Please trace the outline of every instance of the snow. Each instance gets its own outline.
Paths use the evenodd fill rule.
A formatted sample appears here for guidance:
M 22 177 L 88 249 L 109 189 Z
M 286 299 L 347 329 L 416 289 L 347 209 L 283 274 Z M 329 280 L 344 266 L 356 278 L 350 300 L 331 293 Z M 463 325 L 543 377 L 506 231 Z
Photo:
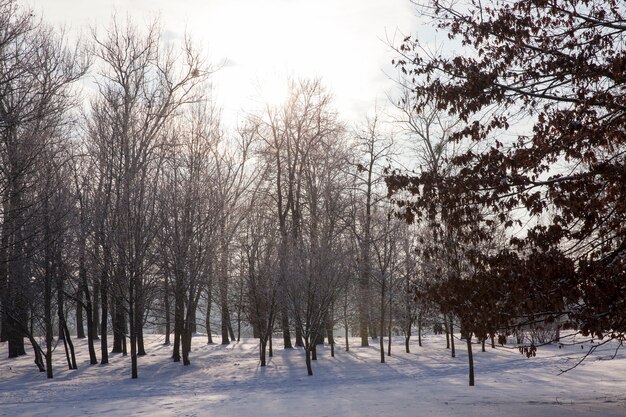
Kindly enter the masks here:
M 585 351 L 576 345 L 559 349 L 555 346 L 542 347 L 535 358 L 527 358 L 511 347 L 500 347 L 481 352 L 479 345 L 474 345 L 476 387 L 467 386 L 467 357 L 464 343 L 457 340 L 457 358 L 451 358 L 443 336 L 427 335 L 421 348 L 413 340 L 410 354 L 404 353 L 403 338 L 394 339 L 391 356 L 381 365 L 376 341 L 368 349 L 357 346 L 358 338 L 351 339 L 350 352 L 345 352 L 343 339 L 338 337 L 335 358 L 331 358 L 329 346 L 320 347 L 312 378 L 306 375 L 303 349 L 282 350 L 279 337 L 274 339 L 275 355 L 265 368 L 259 367 L 257 342 L 252 338 L 228 345 L 207 345 L 205 335 L 194 336 L 190 367 L 170 361 L 171 346 L 163 346 L 164 336 L 148 335 L 146 341 L 147 356 L 139 358 L 139 380 L 130 379 L 130 358 L 112 354 L 109 365 L 88 365 L 86 340 L 76 340 L 79 370 L 67 371 L 61 343 L 54 354 L 55 378 L 48 381 L 45 374 L 37 372 L 32 355 L 11 360 L 7 359 L 7 343 L 0 343 L 0 416 L 259 416 L 353 416 L 404 415 L 482 417 L 487 415 L 510 416 L 624 416 L 626 403 L 626 356 L 621 351 L 612 359 L 617 343 L 603 346 L 577 368 L 562 375 L 558 373 L 576 362 Z

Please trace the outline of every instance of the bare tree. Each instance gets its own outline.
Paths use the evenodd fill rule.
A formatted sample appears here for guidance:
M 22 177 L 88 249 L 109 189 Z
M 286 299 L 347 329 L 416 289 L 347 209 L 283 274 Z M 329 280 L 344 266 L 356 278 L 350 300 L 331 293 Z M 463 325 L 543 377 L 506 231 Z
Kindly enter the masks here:
M 96 134 L 93 140 L 108 143 L 107 167 L 112 198 L 110 209 L 113 234 L 109 238 L 112 244 L 110 258 L 115 263 L 110 266 L 115 277 L 109 288 L 123 302 L 116 306 L 116 314 L 123 308 L 128 317 L 132 371 L 132 377 L 137 378 L 137 355 L 144 354 L 142 329 L 146 298 L 145 286 L 154 267 L 152 247 L 157 231 L 157 215 L 155 201 L 164 153 L 164 126 L 183 104 L 198 101 L 196 86 L 203 81 L 208 73 L 202 60 L 186 37 L 179 54 L 171 47 L 166 48 L 161 45 L 159 26 L 152 22 L 142 34 L 130 20 L 123 24 L 114 17 L 109 27 L 101 36 L 93 29 L 94 48 L 93 53 L 98 59 L 98 76 L 97 81 L 99 96 L 92 107 L 92 117 L 100 123 L 106 123 L 103 128 L 93 130 Z M 105 261 L 110 257 L 103 253 Z
M 160 188 L 161 201 L 159 207 L 161 218 L 160 222 L 159 247 L 161 268 L 165 277 L 165 298 L 171 291 L 175 303 L 174 312 L 174 338 L 173 357 L 174 361 L 180 361 L 182 352 L 183 365 L 188 365 L 192 333 L 196 323 L 196 312 L 201 295 L 209 284 L 211 265 L 215 256 L 216 246 L 212 243 L 217 234 L 218 212 L 216 208 L 215 188 L 209 185 L 215 180 L 215 167 L 212 160 L 212 151 L 219 136 L 219 119 L 213 109 L 204 102 L 192 107 L 190 114 L 171 127 L 169 135 L 168 155 L 164 167 L 164 179 Z
M 355 211 L 352 224 L 354 235 L 359 248 L 358 263 L 359 274 L 357 300 L 359 319 L 359 334 L 361 338 L 361 346 L 369 346 L 368 331 L 373 322 L 371 308 L 373 304 L 371 290 L 372 268 L 372 220 L 374 207 L 384 198 L 384 194 L 380 187 L 383 183 L 382 171 L 385 163 L 389 163 L 394 151 L 394 142 L 392 134 L 382 132 L 380 119 L 377 112 L 372 118 L 367 118 L 365 126 L 355 131 L 355 142 L 358 154 L 354 157 L 357 159 L 354 180 L 355 193 L 354 198 Z
M 35 20 L 30 10 L 22 9 L 14 0 L 1 0 L 0 5 L 0 196 L 1 206 L 0 255 L 0 273 L 2 334 L 0 339 L 9 341 L 9 358 L 25 354 L 23 336 L 29 337 L 35 351 L 37 365 L 42 371 L 41 351 L 30 330 L 29 321 L 29 278 L 34 264 L 28 260 L 38 248 L 35 244 L 42 234 L 41 222 L 35 221 L 34 213 L 41 209 L 45 196 L 34 192 L 39 177 L 38 170 L 59 130 L 69 122 L 69 112 L 75 103 L 71 85 L 86 72 L 87 64 L 76 50 L 71 50 L 66 46 L 63 36 Z

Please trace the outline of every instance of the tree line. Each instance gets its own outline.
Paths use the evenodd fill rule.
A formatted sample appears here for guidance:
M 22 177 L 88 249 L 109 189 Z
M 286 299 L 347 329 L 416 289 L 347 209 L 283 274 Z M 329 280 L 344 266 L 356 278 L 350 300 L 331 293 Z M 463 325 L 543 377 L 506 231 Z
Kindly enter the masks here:
M 76 44 L 12 0 L 0 0 L 0 340 L 8 342 L 9 358 L 26 354 L 25 338 L 33 347 L 37 368 L 52 378 L 53 347 L 62 341 L 69 369 L 77 368 L 71 332 L 88 341 L 90 364 L 108 363 L 110 353 L 131 354 L 131 377 L 138 378 L 138 358 L 145 355 L 144 330 L 163 332 L 174 361 L 190 364 L 192 335 L 200 330 L 228 345 L 249 330 L 258 340 L 261 367 L 273 354 L 272 335 L 281 334 L 285 348 L 302 347 L 309 376 L 320 344 L 327 340 L 334 356 L 336 328 L 343 328 L 348 351 L 348 335 L 359 335 L 361 347 L 378 340 L 382 363 L 391 352 L 391 334 L 404 334 L 406 352 L 415 328 L 421 345 L 421 332 L 428 323 L 447 335 L 447 346 L 455 356 L 455 330 L 466 343 L 473 386 L 472 340 L 506 343 L 507 336 L 516 335 L 524 353 L 532 357 L 540 340 L 525 341 L 524 332 L 552 330 L 546 341 L 558 339 L 562 328 L 597 338 L 623 339 L 625 149 L 623 7 L 617 2 L 519 0 L 510 4 L 471 4 L 460 9 L 445 0 L 422 3 L 419 10 L 466 48 L 462 55 L 430 50 L 413 36 L 396 45 L 399 89 L 390 122 L 375 114 L 355 128 L 343 122 L 330 93 L 318 79 L 289 80 L 289 96 L 281 104 L 267 104 L 244 115 L 237 127 L 225 129 L 211 91 L 211 75 L 215 70 L 187 36 L 179 43 L 163 41 L 157 22 L 143 27 L 114 17 L 106 28 L 92 28 L 88 39 Z M 414 171 L 398 169 L 404 151 L 417 163 Z
M 38 368 L 53 377 L 52 356 L 56 344 L 62 342 L 70 370 L 77 367 L 71 333 L 87 340 L 91 364 L 108 364 L 110 353 L 130 354 L 132 378 L 139 377 L 138 358 L 145 355 L 144 330 L 163 332 L 172 349 L 172 360 L 190 364 L 192 334 L 202 329 L 210 343 L 217 332 L 223 345 L 240 339 L 243 328 L 259 338 L 261 366 L 273 354 L 272 334 L 281 332 L 285 348 L 303 347 L 309 375 L 317 355 L 316 346 L 326 338 L 335 350 L 333 332 L 338 325 L 361 336 L 361 345 L 368 345 L 371 337 L 380 337 L 383 362 L 382 335 L 403 330 L 409 338 L 418 313 L 409 290 L 417 269 L 411 227 L 388 215 L 391 206 L 385 196 L 381 170 L 392 158 L 396 144 L 376 117 L 357 128 L 348 129 L 335 107 L 332 94 L 316 79 L 290 80 L 288 98 L 278 106 L 269 104 L 246 115 L 236 128 L 227 131 L 221 122 L 219 109 L 211 96 L 211 74 L 215 71 L 187 36 L 178 44 L 164 42 L 157 22 L 141 28 L 129 20 L 112 19 L 106 28 L 92 28 L 88 39 L 76 44 L 12 0 L 0 2 L 2 25 L 0 49 L 1 183 L 1 340 L 8 342 L 9 358 L 26 354 L 25 340 L 30 341 Z

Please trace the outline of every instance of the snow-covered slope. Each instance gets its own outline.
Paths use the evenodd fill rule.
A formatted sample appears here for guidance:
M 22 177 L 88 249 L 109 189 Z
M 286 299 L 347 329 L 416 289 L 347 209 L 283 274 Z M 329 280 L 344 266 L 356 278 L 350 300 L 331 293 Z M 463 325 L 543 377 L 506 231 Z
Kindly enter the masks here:
M 77 341 L 79 370 L 67 371 L 61 344 L 55 354 L 55 378 L 49 381 L 44 373 L 38 373 L 31 355 L 8 361 L 6 343 L 0 344 L 0 416 L 311 416 L 444 416 L 461 415 L 465 417 L 504 416 L 626 416 L 626 356 L 620 353 L 611 361 L 617 344 L 601 349 L 576 369 L 559 376 L 559 371 L 577 361 L 584 351 L 577 347 L 558 348 L 554 346 L 541 348 L 536 358 L 529 359 L 510 348 L 489 348 L 483 353 L 475 344 L 476 387 L 467 386 L 467 358 L 464 344 L 457 341 L 457 358 L 451 359 L 442 336 L 427 336 L 422 348 L 412 343 L 412 353 L 405 354 L 402 340 L 396 339 L 386 364 L 379 363 L 379 353 L 375 347 L 361 348 L 354 339 L 349 352 L 343 350 L 344 339 L 339 338 L 335 358 L 331 358 L 329 346 L 320 348 L 312 377 L 307 377 L 302 349 L 283 350 L 275 338 L 275 355 L 264 369 L 257 365 L 258 348 L 254 338 L 226 346 L 205 344 L 206 336 L 194 337 L 190 366 L 170 362 L 171 347 L 162 345 L 164 336 L 147 336 L 147 356 L 139 358 L 139 380 L 130 380 L 130 358 L 113 354 L 108 365 L 89 366 L 85 340 Z

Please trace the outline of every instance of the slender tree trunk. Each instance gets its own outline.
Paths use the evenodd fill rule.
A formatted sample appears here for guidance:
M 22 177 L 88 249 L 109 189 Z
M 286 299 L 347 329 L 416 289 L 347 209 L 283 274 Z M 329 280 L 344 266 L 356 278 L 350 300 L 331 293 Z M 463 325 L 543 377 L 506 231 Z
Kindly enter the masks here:
M 4 308 L 0 308 L 0 342 L 8 342 L 9 317 L 5 307 L 9 305 L 9 296 L 10 292 L 8 276 L 9 271 L 8 270 L 9 256 L 8 252 L 9 240 L 9 229 L 5 218 L 0 231 L 0 305 Z M 8 201 L 10 193 L 7 187 L 3 196 L 4 201 Z
M 225 234 L 225 224 L 222 222 L 220 226 L 220 239 L 221 247 L 219 271 L 219 289 L 221 318 L 221 333 L 222 339 L 221 344 L 226 345 L 230 343 L 230 336 L 233 336 L 230 321 L 230 315 L 228 303 L 228 251 L 229 253 L 228 243 Z
M 99 340 L 100 328 L 100 313 L 99 309 L 100 299 L 101 294 L 100 293 L 100 279 L 95 279 L 93 290 L 92 317 L 93 328 L 93 332 L 92 337 L 94 341 Z
M 410 353 L 410 340 L 411 334 L 410 327 L 405 335 L 405 351 L 406 353 Z
M 57 307 L 59 326 L 59 337 L 63 336 L 64 345 L 69 369 L 72 370 L 77 369 L 75 353 L 69 330 L 66 322 L 64 309 L 65 307 L 65 299 L 63 289 L 64 285 L 63 276 L 60 270 L 60 265 L 55 261 L 56 268 L 53 268 L 56 276 L 57 288 Z M 56 257 L 60 262 L 61 254 L 57 253 Z
M 233 329 L 232 324 L 230 320 L 228 320 L 228 329 L 231 342 L 236 340 Z
M 387 356 L 391 356 L 391 348 L 392 336 L 392 332 L 391 317 L 388 326 L 388 337 Z
M 197 324 L 195 319 L 192 319 L 189 323 L 190 335 L 192 336 L 197 333 Z
M 100 281 L 100 290 L 101 312 L 100 330 L 101 340 L 101 364 L 108 364 L 108 339 L 107 334 L 108 322 L 108 302 L 109 304 L 108 295 L 108 266 L 109 266 L 107 253 L 104 250 L 104 254 L 105 259 Z
M 134 281 L 137 277 L 131 276 L 129 282 L 129 308 L 130 342 L 131 366 L 131 378 L 134 379 L 138 378 L 137 348 L 136 323 L 137 323 L 135 307 L 136 303 L 135 294 L 135 285 Z
M 124 313 L 124 308 L 120 299 L 116 296 L 113 307 L 114 309 L 112 313 L 113 319 L 113 344 L 112 353 L 123 353 L 124 347 L 124 342 L 126 331 L 126 316 Z
M 98 362 L 95 351 L 94 340 L 93 336 L 94 334 L 93 307 L 91 294 L 89 290 L 87 279 L 87 272 L 85 264 L 84 246 L 84 242 L 82 243 L 79 258 L 79 284 L 82 288 L 82 294 L 84 295 L 87 330 L 87 336 L 89 356 L 91 365 L 97 364 Z
M 93 365 L 98 364 L 97 356 L 96 355 L 93 336 L 94 330 L 94 324 L 92 318 L 92 306 L 90 296 L 87 300 L 86 316 L 87 326 L 87 332 L 88 348 L 90 360 L 90 364 Z
M 293 347 L 291 340 L 290 334 L 289 319 L 287 311 L 286 297 L 283 294 L 283 302 L 281 306 L 281 328 L 283 336 L 284 349 L 292 349 Z
M 164 291 L 163 298 L 164 302 L 165 324 L 165 338 L 164 345 L 170 345 L 171 321 L 170 313 L 169 290 L 169 283 L 168 274 L 165 274 L 164 285 Z
M 76 370 L 77 366 L 74 346 L 71 337 L 67 324 L 65 320 L 63 320 L 63 327 L 62 329 L 65 335 L 63 340 L 66 352 L 66 355 L 68 359 L 68 368 L 71 370 Z
M 450 323 L 449 327 L 450 331 L 450 339 L 451 353 L 451 357 L 454 358 L 456 356 L 455 353 L 454 332 L 454 325 L 452 316 L 451 315 L 449 319 Z
M 44 280 L 44 313 L 46 336 L 46 352 L 45 356 L 46 362 L 47 378 L 52 379 L 53 377 L 52 357 L 53 339 L 52 309 L 51 304 L 52 296 L 51 273 L 49 265 L 50 262 L 48 258 L 45 265 Z
M 371 314 L 372 319 L 370 322 L 370 329 L 371 339 L 374 340 L 378 340 L 378 329 L 374 319 L 375 315 L 373 311 Z
M 469 374 L 469 386 L 474 386 L 474 364 L 473 360 L 472 343 L 471 338 L 472 340 L 472 335 L 473 334 L 469 333 L 466 336 L 466 341 L 468 354 Z
M 303 337 L 302 332 L 299 326 L 296 326 L 295 333 L 296 333 L 295 337 L 296 337 L 295 345 L 298 347 L 303 347 L 305 346 L 305 342 L 303 341 Z
M 444 329 L 446 337 L 446 349 L 450 349 L 450 338 L 449 327 L 447 319 L 445 315 L 444 316 L 443 320 L 444 322 Z
M 83 308 L 84 296 L 81 284 L 79 287 L 77 294 L 77 298 L 78 300 L 76 304 L 76 324 L 77 338 L 82 339 L 86 337 L 84 327 Z
M 241 338 L 241 320 L 242 322 L 241 315 L 241 310 L 242 309 L 238 308 L 237 317 L 237 336 L 236 340 L 238 344 L 239 343 Z
M 38 368 L 39 372 L 45 372 L 46 370 L 42 356 L 42 349 L 33 336 L 31 331 L 27 336 L 33 348 L 35 357 L 35 363 Z
M 0 262 L 3 274 L 8 281 L 7 300 L 3 307 L 10 308 L 9 319 L 4 323 L 7 327 L 6 333 L 8 344 L 8 357 L 12 358 L 25 355 L 24 334 L 24 329 L 27 325 L 26 306 L 27 295 L 24 293 L 27 282 L 23 249 L 24 243 L 20 225 L 25 221 L 21 218 L 22 202 L 21 192 L 23 186 L 18 178 L 20 175 L 11 168 L 9 184 L 5 184 L 5 195 L 8 195 L 5 200 L 4 214 L 2 236 L 7 236 L 6 246 L 3 247 Z M 16 152 L 13 143 L 12 148 Z
M 183 337 L 184 327 L 184 296 L 183 292 L 182 283 L 179 282 L 180 278 L 177 278 L 177 282 L 175 294 L 175 312 L 174 335 L 174 342 L 173 353 L 172 357 L 174 362 L 179 362 L 181 359 L 181 338 Z
M 359 291 L 358 295 L 359 299 L 358 303 L 359 321 L 359 335 L 361 339 L 361 347 L 369 347 L 369 337 L 368 328 L 370 324 L 369 297 L 370 290 L 369 279 L 369 267 L 364 264 L 359 279 Z M 363 249 L 363 252 L 369 252 L 369 249 Z M 363 263 L 370 262 L 364 260 Z
M 266 366 L 266 350 L 267 340 L 266 336 L 262 336 L 259 341 L 260 345 L 260 366 L 262 367 Z
M 189 354 L 191 350 L 191 345 L 192 333 L 191 329 L 188 324 L 183 328 L 183 333 L 181 338 L 182 348 L 182 357 L 184 366 L 188 366 L 190 363 Z
M 344 320 L 345 345 L 345 351 L 348 352 L 349 350 L 349 330 L 348 325 L 349 327 L 348 316 L 347 308 L 348 306 L 348 295 L 347 291 L 345 291 L 344 296 L 344 306 L 343 310 Z
M 391 352 L 392 332 L 392 319 L 393 315 L 392 300 L 392 291 L 389 291 L 389 306 L 388 327 L 388 339 L 387 356 L 391 356 Z
M 268 337 L 269 345 L 269 353 L 268 351 L 269 357 L 273 357 L 273 345 L 272 336 L 272 332 L 271 330 Z
M 422 347 L 422 322 L 419 318 L 418 320 L 418 346 L 421 347 Z
M 331 350 L 331 357 L 334 357 L 335 350 L 334 349 L 335 343 L 333 330 L 333 322 L 334 322 L 332 313 L 335 309 L 331 306 L 330 310 L 328 314 L 325 327 L 326 327 L 326 331 L 328 342 L 330 346 Z
M 145 296 L 143 286 L 143 281 L 142 277 L 136 278 L 137 283 L 135 291 L 135 326 L 137 349 L 137 356 L 145 356 L 146 354 L 144 345 L 143 328 L 144 302 L 144 298 Z
M 305 359 L 307 370 L 307 374 L 308 376 L 312 376 L 313 375 L 311 359 L 311 352 L 309 346 L 305 346 Z
M 384 339 L 383 335 L 384 335 L 385 311 L 384 305 L 385 301 L 385 283 L 383 279 L 381 290 L 380 307 L 379 329 L 380 331 L 379 346 L 380 344 L 380 353 L 381 363 L 385 363 Z
M 213 344 L 211 325 L 211 318 L 212 296 L 212 284 L 213 283 L 209 282 L 207 293 L 207 305 L 206 312 L 205 323 L 207 334 L 207 344 Z

